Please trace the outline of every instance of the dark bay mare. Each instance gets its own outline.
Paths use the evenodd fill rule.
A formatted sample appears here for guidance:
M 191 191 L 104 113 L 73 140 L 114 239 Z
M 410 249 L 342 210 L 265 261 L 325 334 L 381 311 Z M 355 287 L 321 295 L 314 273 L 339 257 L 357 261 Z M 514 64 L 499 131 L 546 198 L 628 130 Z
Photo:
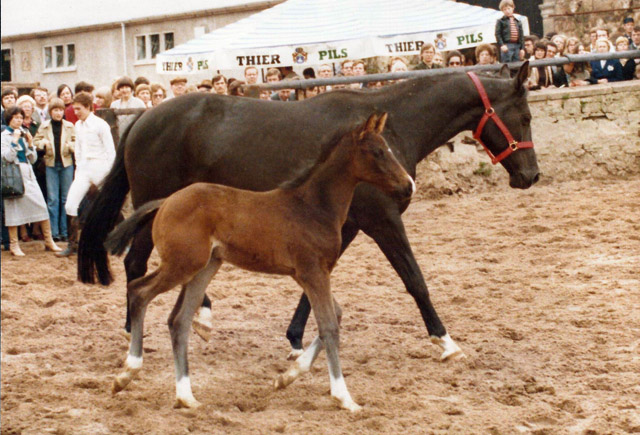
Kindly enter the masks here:
M 461 131 L 473 130 L 493 156 L 500 156 L 500 162 L 509 173 L 511 187 L 527 189 L 538 180 L 539 172 L 533 148 L 519 149 L 523 142 L 531 142 L 530 113 L 523 84 L 529 71 L 526 62 L 512 80 L 505 67 L 499 76 L 478 76 L 479 86 L 464 72 L 434 78 L 424 77 L 400 82 L 376 91 L 343 90 L 331 92 L 300 102 L 275 102 L 202 94 L 192 94 L 166 102 L 142 115 L 123 135 L 113 167 L 88 215 L 79 244 L 78 267 L 79 278 L 84 282 L 109 284 L 112 280 L 103 243 L 112 228 L 129 190 L 135 209 L 149 201 L 165 197 L 197 181 L 211 182 L 254 191 L 265 191 L 276 187 L 318 157 L 321 151 L 374 112 L 387 112 L 389 116 L 383 135 L 397 158 L 411 176 L 415 176 L 417 163 Z M 390 197 L 369 184 L 363 183 L 357 187 L 342 233 L 342 253 L 361 230 L 374 239 L 415 299 L 432 341 L 443 347 L 442 360 L 462 353 L 447 333 L 431 302 L 425 281 L 412 252 L 401 218 L 410 201 Z M 144 275 L 152 248 L 151 225 L 147 225 L 135 236 L 125 262 L 128 283 Z M 309 300 L 303 294 L 287 332 L 294 353 L 301 353 L 303 332 L 310 312 Z
M 301 374 L 307 372 L 323 346 L 327 353 L 332 397 L 345 409 L 356 412 L 360 409 L 348 392 L 341 369 L 338 353 L 340 310 L 330 292 L 330 275 L 341 253 L 341 233 L 356 186 L 360 182 L 368 182 L 385 192 L 402 200 L 409 199 L 415 190 L 415 183 L 396 159 L 381 134 L 388 115 L 372 114 L 364 125 L 346 134 L 322 154 L 316 164 L 293 180 L 276 189 L 265 192 L 248 191 L 212 183 L 194 183 L 164 199 L 148 202 L 110 234 L 105 245 L 115 254 L 121 254 L 140 227 L 153 220 L 152 238 L 161 259 L 159 267 L 149 274 L 128 282 L 128 299 L 132 322 L 132 336 L 124 371 L 114 380 L 113 391 L 117 392 L 126 387 L 141 369 L 143 348 L 143 324 L 147 305 L 158 295 L 181 284 L 182 290 L 169 318 L 176 373 L 176 406 L 191 408 L 199 406 L 191 391 L 187 354 L 188 336 L 194 314 L 202 302 L 207 286 L 224 261 L 248 270 L 291 276 L 303 289 L 311 303 L 318 325 L 319 337 L 274 384 L 276 388 L 286 387 Z

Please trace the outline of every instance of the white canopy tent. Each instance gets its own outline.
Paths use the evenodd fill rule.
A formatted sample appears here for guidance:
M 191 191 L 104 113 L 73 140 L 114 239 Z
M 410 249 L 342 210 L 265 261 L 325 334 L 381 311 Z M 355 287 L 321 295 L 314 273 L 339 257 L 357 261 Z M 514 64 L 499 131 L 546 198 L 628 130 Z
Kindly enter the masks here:
M 156 65 L 157 73 L 182 75 L 212 72 L 219 70 L 239 70 L 251 65 L 259 67 L 309 66 L 367 57 L 416 55 L 425 41 L 434 43 L 440 51 L 472 47 L 482 43 L 495 43 L 494 29 L 496 20 L 502 16 L 501 11 L 445 0 L 406 0 L 399 2 L 384 0 L 290 0 L 197 38 L 158 55 Z M 523 22 L 524 34 L 530 33 L 527 17 L 517 16 Z

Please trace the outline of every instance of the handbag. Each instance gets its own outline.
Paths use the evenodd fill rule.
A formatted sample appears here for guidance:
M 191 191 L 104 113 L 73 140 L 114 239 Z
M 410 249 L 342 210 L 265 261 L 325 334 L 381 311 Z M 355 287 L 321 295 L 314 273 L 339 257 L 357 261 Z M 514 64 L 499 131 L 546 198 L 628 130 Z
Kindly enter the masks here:
M 25 192 L 24 183 L 22 177 L 21 170 L 18 164 L 9 162 L 2 158 L 1 169 L 1 183 L 2 189 L 1 191 L 3 199 L 17 198 L 23 196 Z

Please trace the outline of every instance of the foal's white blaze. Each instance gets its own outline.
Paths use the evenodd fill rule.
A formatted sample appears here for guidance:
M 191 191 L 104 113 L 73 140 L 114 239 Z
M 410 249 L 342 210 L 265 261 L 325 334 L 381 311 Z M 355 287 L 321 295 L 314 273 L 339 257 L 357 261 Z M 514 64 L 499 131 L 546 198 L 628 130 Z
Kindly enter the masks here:
M 331 395 L 339 402 L 341 407 L 348 410 L 352 412 L 356 412 L 362 409 L 358 404 L 354 402 L 349 393 L 343 376 L 342 375 L 338 378 L 334 378 L 330 370 L 330 375 Z
M 431 342 L 439 346 L 444 350 L 440 358 L 442 362 L 448 359 L 453 359 L 464 358 L 465 356 L 461 349 L 451 338 L 448 333 L 441 337 L 434 336 L 430 337 Z

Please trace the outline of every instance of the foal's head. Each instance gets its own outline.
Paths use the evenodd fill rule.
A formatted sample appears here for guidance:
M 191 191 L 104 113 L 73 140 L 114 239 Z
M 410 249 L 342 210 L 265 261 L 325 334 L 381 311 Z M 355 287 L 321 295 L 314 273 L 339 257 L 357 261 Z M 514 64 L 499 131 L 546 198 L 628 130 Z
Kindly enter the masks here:
M 386 141 L 381 134 L 387 119 L 387 113 L 380 115 L 372 114 L 362 126 L 347 135 L 353 147 L 353 160 L 352 165 L 356 178 L 360 181 L 369 183 L 390 194 L 404 198 L 410 197 L 415 192 L 415 184 L 412 178 L 396 159 Z

